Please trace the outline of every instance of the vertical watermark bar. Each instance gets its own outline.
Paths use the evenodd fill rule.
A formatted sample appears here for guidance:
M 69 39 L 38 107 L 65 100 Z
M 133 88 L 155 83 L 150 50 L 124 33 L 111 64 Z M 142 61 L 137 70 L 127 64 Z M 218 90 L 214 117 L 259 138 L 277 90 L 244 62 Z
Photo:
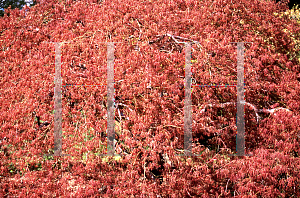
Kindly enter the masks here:
M 245 156 L 245 128 L 244 107 L 245 103 L 244 98 L 244 43 L 238 41 L 237 46 L 237 129 L 236 142 L 236 146 L 237 156 Z
M 55 82 L 54 101 L 54 128 L 54 156 L 61 156 L 62 152 L 62 104 L 61 87 L 62 83 L 61 74 L 61 43 L 57 42 L 55 42 Z
M 185 46 L 185 90 L 184 109 L 184 155 L 187 156 L 191 156 L 192 154 L 192 109 L 191 90 L 191 43 L 186 43 Z
M 114 144 L 115 137 L 114 126 L 115 125 L 114 120 L 114 114 L 115 116 L 114 107 L 114 43 L 110 41 L 107 45 L 107 105 L 107 133 L 107 155 L 110 156 L 114 156 L 115 147 Z
M 244 43 L 246 42 L 230 42 L 233 43 L 237 43 L 237 116 L 236 120 L 237 120 L 236 126 L 237 124 L 236 145 L 236 154 L 230 155 L 231 156 L 252 156 L 252 154 L 245 154 L 245 116 L 244 108 L 245 104 L 244 95 L 244 51 Z

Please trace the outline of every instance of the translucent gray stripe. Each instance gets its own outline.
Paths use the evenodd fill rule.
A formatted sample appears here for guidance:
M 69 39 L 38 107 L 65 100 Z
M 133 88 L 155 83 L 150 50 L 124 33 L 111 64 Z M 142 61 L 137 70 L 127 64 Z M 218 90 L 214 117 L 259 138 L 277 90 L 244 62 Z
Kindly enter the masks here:
M 236 142 L 236 146 L 237 156 L 245 156 L 245 129 L 244 108 L 245 103 L 244 98 L 244 43 L 238 41 L 237 46 L 237 129 Z
M 62 150 L 62 104 L 61 87 L 62 83 L 61 74 L 61 44 L 57 42 L 55 42 L 55 79 L 54 104 L 54 111 L 55 109 L 54 118 L 54 156 L 61 156 Z
M 115 116 L 114 107 L 114 44 L 115 43 L 111 42 L 107 44 L 107 155 L 110 156 L 114 156 L 114 150 L 115 152 L 114 143 L 115 138 L 114 127 L 115 123 L 114 122 L 114 114 Z
M 185 91 L 184 110 L 184 152 L 185 156 L 191 156 L 192 154 L 192 113 L 191 88 L 191 44 L 186 42 L 185 47 Z

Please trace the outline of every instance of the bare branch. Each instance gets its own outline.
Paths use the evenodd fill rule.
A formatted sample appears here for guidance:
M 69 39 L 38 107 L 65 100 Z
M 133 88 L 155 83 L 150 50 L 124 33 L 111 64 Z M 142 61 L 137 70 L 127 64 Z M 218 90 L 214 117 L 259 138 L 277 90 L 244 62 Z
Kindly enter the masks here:
M 250 103 L 246 102 L 244 103 L 249 106 L 255 111 L 256 119 L 257 123 L 259 123 L 259 120 L 262 118 L 257 114 L 260 113 L 268 113 L 273 114 L 273 112 L 276 116 L 275 112 L 279 110 L 285 110 L 291 112 L 289 109 L 280 107 L 272 109 L 256 109 L 258 108 L 254 105 Z M 200 110 L 200 114 L 201 113 L 205 112 L 206 108 L 209 107 L 218 106 L 222 108 L 225 108 L 225 106 L 232 105 L 236 104 L 236 102 L 226 102 L 228 103 L 216 104 L 208 104 L 203 108 Z
M 201 44 L 197 41 L 182 37 L 178 36 L 174 36 L 170 34 L 167 33 L 166 36 L 168 36 L 172 38 L 175 42 L 180 43 L 186 43 L 184 42 L 179 42 L 175 39 L 177 38 L 178 39 L 186 40 L 197 44 L 201 46 Z
M 197 46 L 201 49 L 202 47 L 200 43 L 200 42 L 186 38 L 178 36 L 170 35 L 172 34 L 166 33 L 168 34 L 158 35 L 155 37 L 159 37 L 157 40 L 153 41 L 149 41 L 149 45 L 150 44 L 160 41 L 163 37 L 167 36 L 171 38 L 172 38 L 173 41 L 178 44 L 185 44 L 185 42 L 181 42 L 176 39 L 179 39 L 192 42 L 196 44 L 197 44 Z
M 289 109 L 280 107 L 276 107 L 278 108 L 270 109 L 259 109 L 258 112 L 264 113 L 268 113 L 272 114 L 279 110 L 284 110 L 290 112 L 291 112 Z

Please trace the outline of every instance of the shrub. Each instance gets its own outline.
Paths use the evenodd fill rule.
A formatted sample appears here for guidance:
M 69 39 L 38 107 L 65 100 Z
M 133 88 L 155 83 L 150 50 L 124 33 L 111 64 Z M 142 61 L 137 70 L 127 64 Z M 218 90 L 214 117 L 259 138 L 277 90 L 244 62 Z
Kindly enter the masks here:
M 299 109 L 300 56 L 299 51 L 299 23 L 286 15 L 278 14 L 287 11 L 286 2 L 276 4 L 272 1 L 243 1 L 229 0 L 221 1 L 167 0 L 84 1 L 57 0 L 44 2 L 40 0 L 35 7 L 20 10 L 6 10 L 10 14 L 0 19 L 1 35 L 1 108 L 1 153 L 0 196 L 18 195 L 22 197 L 47 196 L 80 196 L 127 197 L 134 194 L 143 197 L 190 197 L 235 196 L 286 197 L 299 196 Z M 250 157 L 230 157 L 235 151 L 235 111 L 236 91 L 233 87 L 217 88 L 193 88 L 192 96 L 193 108 L 193 152 L 201 155 L 197 157 L 181 157 L 184 139 L 183 129 L 184 85 L 184 45 L 179 42 L 198 41 L 201 45 L 192 44 L 192 66 L 193 78 L 196 84 L 236 84 L 236 45 L 229 42 L 253 42 L 245 45 L 245 100 L 249 105 L 245 105 L 246 139 L 246 152 L 254 155 Z M 102 157 L 95 154 L 105 154 L 107 141 L 105 137 L 106 121 L 106 87 L 62 87 L 63 121 L 63 152 L 72 155 L 63 157 L 48 157 L 44 154 L 53 154 L 53 126 L 55 57 L 54 44 L 49 42 L 69 42 L 62 45 L 62 74 L 63 84 L 106 84 L 106 42 L 116 41 L 114 70 L 116 103 L 124 105 L 116 110 L 118 137 L 115 151 L 123 157 Z M 37 116 L 44 123 L 49 122 L 47 126 L 38 127 Z M 200 110 L 210 105 L 203 114 Z M 222 109 L 224 103 L 232 104 Z

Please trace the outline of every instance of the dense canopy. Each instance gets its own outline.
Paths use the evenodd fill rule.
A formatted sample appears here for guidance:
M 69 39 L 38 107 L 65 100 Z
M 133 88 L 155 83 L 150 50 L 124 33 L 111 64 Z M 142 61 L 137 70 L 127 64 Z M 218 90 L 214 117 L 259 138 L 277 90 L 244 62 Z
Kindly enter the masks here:
M 10 14 L 0 18 L 0 104 L 0 168 L 0 196 L 18 195 L 37 196 L 88 196 L 127 197 L 131 195 L 150 197 L 210 197 L 219 196 L 223 197 L 238 196 L 285 197 L 300 196 L 299 172 L 300 106 L 300 25 L 296 20 L 283 13 L 288 9 L 286 1 L 279 2 L 260 0 L 175 0 L 73 1 L 67 0 L 40 1 L 33 7 L 20 10 L 6 10 Z M 183 150 L 185 51 L 184 42 L 192 42 L 192 73 L 193 83 L 202 85 L 221 84 L 237 84 L 237 46 L 233 42 L 245 42 L 244 76 L 245 82 L 245 100 L 246 152 L 253 156 L 229 157 L 235 152 L 236 118 L 236 87 L 193 87 L 192 95 L 193 131 L 193 151 L 198 157 L 178 156 Z M 104 85 L 106 81 L 107 53 L 106 42 L 115 42 L 114 63 L 115 95 L 116 110 L 115 129 L 117 136 L 116 153 L 123 154 L 121 158 L 102 157 L 98 155 L 106 153 L 107 90 L 105 86 L 72 86 L 62 87 L 63 143 L 63 152 L 72 155 L 63 157 L 45 157 L 53 152 L 53 126 L 55 59 L 54 42 L 61 42 L 62 84 Z

